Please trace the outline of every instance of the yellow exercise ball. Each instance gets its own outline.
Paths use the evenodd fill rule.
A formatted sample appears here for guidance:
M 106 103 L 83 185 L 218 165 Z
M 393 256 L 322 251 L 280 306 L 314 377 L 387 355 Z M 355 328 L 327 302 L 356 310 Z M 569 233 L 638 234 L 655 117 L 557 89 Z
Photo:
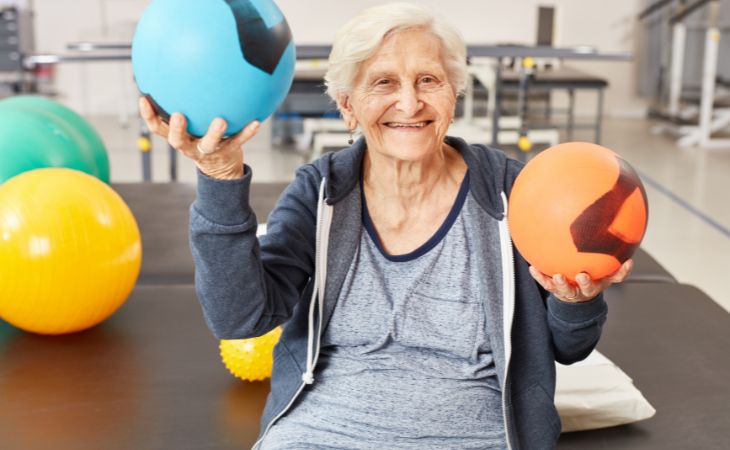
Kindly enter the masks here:
M 224 364 L 229 371 L 235 376 L 245 381 L 260 381 L 270 377 L 272 372 L 273 364 L 273 350 L 279 339 L 282 331 L 280 326 L 262 336 L 250 339 L 224 340 L 220 340 L 220 353 Z
M 17 175 L 0 186 L 0 303 L 0 317 L 21 329 L 41 334 L 65 334 L 87 329 L 103 321 L 115 312 L 125 301 L 135 284 L 141 264 L 141 241 L 137 224 L 128 206 L 108 185 L 89 175 L 75 170 L 59 168 L 44 168 Z

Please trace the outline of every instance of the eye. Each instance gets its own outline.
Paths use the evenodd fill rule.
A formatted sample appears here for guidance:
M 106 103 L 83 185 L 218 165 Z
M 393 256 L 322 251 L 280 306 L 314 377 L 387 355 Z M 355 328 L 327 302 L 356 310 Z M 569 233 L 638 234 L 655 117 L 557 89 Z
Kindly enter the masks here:
M 437 82 L 437 80 L 433 77 L 429 75 L 428 75 L 421 77 L 420 80 L 419 80 L 421 84 L 432 84 Z
M 369 87 L 371 91 L 375 93 L 379 93 L 383 94 L 392 92 L 398 85 L 397 81 L 392 78 L 388 77 L 382 78 L 377 78 L 373 81 Z

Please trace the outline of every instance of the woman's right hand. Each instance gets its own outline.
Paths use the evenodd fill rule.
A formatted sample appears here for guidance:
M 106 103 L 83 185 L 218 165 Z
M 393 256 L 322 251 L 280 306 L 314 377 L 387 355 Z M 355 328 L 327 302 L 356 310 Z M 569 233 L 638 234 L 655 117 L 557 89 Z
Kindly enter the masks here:
M 186 132 L 187 125 L 185 117 L 181 114 L 176 112 L 172 114 L 168 125 L 157 115 L 148 99 L 142 96 L 139 100 L 140 114 L 150 131 L 166 139 L 171 146 L 193 161 L 200 170 L 209 177 L 220 179 L 232 179 L 241 178 L 244 173 L 243 162 L 244 164 L 243 145 L 256 134 L 260 126 L 259 121 L 254 121 L 248 124 L 239 134 L 223 139 L 227 124 L 222 118 L 217 118 L 212 121 L 206 134 L 201 138 L 195 138 Z

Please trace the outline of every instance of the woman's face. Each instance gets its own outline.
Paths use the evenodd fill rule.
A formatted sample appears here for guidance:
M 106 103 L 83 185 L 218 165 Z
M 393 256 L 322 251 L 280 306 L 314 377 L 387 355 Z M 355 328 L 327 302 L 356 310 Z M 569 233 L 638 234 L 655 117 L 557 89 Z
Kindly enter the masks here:
M 420 29 L 412 29 L 398 32 L 386 38 L 374 55 L 362 63 L 351 93 L 340 98 L 340 107 L 344 117 L 351 129 L 360 126 L 367 140 L 369 149 L 403 161 L 418 161 L 440 149 L 454 113 L 456 98 L 454 90 L 448 79 L 442 60 L 440 40 L 430 32 Z

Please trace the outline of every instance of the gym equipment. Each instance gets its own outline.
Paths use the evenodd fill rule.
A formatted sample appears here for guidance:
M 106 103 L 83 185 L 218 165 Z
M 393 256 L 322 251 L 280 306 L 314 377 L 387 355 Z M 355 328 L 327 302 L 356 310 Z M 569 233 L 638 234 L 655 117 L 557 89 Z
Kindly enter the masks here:
M 671 29 L 671 53 L 662 52 L 655 96 L 655 105 L 650 109 L 649 116 L 661 120 L 663 124 L 654 128 L 655 133 L 665 132 L 677 138 L 677 144 L 681 147 L 699 146 L 706 148 L 730 148 L 730 139 L 712 136 L 730 126 L 730 107 L 726 100 L 724 105 L 718 89 L 718 64 L 721 53 L 720 0 L 702 0 L 686 1 L 660 0 L 647 7 L 639 16 L 639 20 L 646 21 L 662 12 L 666 13 L 672 6 L 668 22 Z M 685 63 L 685 57 L 690 56 L 687 51 L 688 19 L 694 12 L 704 9 L 706 13 L 705 25 L 701 28 L 705 32 L 700 89 L 699 106 L 683 104 L 685 89 L 684 80 L 687 67 L 694 67 L 695 62 Z M 658 46 L 663 44 L 660 38 Z M 668 67 L 669 75 L 665 76 Z
M 252 447 L 259 433 L 260 417 L 269 389 L 269 382 L 243 383 L 233 378 L 222 366 L 216 340 L 205 325 L 192 281 L 192 265 L 189 278 L 136 286 L 124 307 L 115 313 L 109 324 L 75 335 L 46 338 L 18 332 L 0 358 L 0 432 L 4 449 L 45 450 L 51 441 L 55 450 L 76 450 L 94 442 L 113 442 L 114 450 L 134 450 L 160 447 L 160 438 L 165 440 L 165 448 L 204 448 L 212 450 L 236 450 Z M 683 284 L 654 280 L 650 283 L 638 281 L 641 248 L 634 257 L 636 264 L 629 280 L 604 292 L 611 309 L 598 349 L 626 372 L 658 412 L 653 419 L 626 426 L 564 434 L 558 444 L 558 450 L 589 449 L 605 444 L 610 448 L 625 450 L 664 450 L 672 448 L 722 448 L 729 435 L 725 411 L 730 399 L 730 390 L 725 379 L 717 374 L 730 373 L 730 363 L 725 347 L 716 343 L 730 341 L 730 316 L 701 290 Z M 146 243 L 163 240 L 180 247 L 188 245 L 186 233 L 175 231 L 174 243 L 168 235 L 179 228 L 178 218 L 185 213 L 196 193 L 181 183 L 125 184 L 115 186 L 133 210 L 143 233 L 146 260 L 157 256 Z M 286 184 L 252 184 L 251 199 L 258 218 L 263 221 Z M 285 355 L 276 362 L 296 371 L 296 361 Z M 61 378 L 63 382 L 50 396 L 44 386 Z M 32 426 L 33 435 L 18 433 L 17 424 Z M 55 426 L 71 415 L 75 422 L 67 427 Z M 664 270 L 656 264 L 644 269 L 655 270 L 658 277 Z M 688 358 L 687 364 L 676 364 L 678 354 Z M 165 209 L 179 211 L 174 214 L 158 214 Z M 95 429 L 75 425 L 94 423 Z M 129 405 L 137 414 L 127 414 Z M 688 390 L 688 379 L 695 380 Z
M 0 88 L 8 86 L 11 92 L 16 93 L 32 90 L 37 87 L 23 63 L 24 56 L 34 50 L 35 44 L 33 25 L 33 13 L 27 8 L 8 6 L 6 1 L 0 4 L 0 76 Z
M 592 143 L 572 142 L 549 148 L 530 160 L 516 179 L 509 200 L 508 222 L 515 246 L 529 263 L 546 275 L 562 274 L 573 283 L 578 272 L 586 272 L 595 280 L 611 274 L 619 269 L 620 265 L 631 257 L 643 238 L 648 218 L 648 206 L 643 184 L 634 170 L 626 161 L 609 149 Z
M 51 112 L 23 107 L 4 106 L 6 101 L 0 101 L 0 184 L 16 175 L 34 169 L 48 167 L 64 167 L 79 170 L 99 178 L 105 174 L 98 166 L 90 147 L 79 140 L 79 133 L 66 122 Z M 103 181 L 108 182 L 108 164 L 106 170 L 107 178 Z
M 235 376 L 245 381 L 260 381 L 270 377 L 273 366 L 273 352 L 274 346 L 278 343 L 282 330 L 280 326 L 264 335 L 256 338 L 235 340 L 221 340 L 219 345 L 221 357 L 226 368 Z
M 23 108 L 44 112 L 54 115 L 57 120 L 69 126 L 72 135 L 78 144 L 78 151 L 95 162 L 96 170 L 96 177 L 109 184 L 110 171 L 108 154 L 105 146 L 99 134 L 89 122 L 76 112 L 57 102 L 41 96 L 28 95 L 26 96 L 15 96 L 0 101 L 0 108 L 8 107 L 16 109 Z
M 253 120 L 264 121 L 285 98 L 293 80 L 295 61 L 295 48 L 288 24 L 277 6 L 270 0 L 211 0 L 204 2 L 196 0 L 155 0 L 147 8 L 137 26 L 132 44 L 132 61 L 136 82 L 141 92 L 150 98 L 159 115 L 167 120 L 171 112 L 181 112 L 188 118 L 188 132 L 196 136 L 203 136 L 214 118 L 221 117 L 228 122 L 227 135 L 235 134 Z
M 134 217 L 125 203 L 110 187 L 92 176 L 74 170 L 59 168 L 46 168 L 23 173 L 4 183 L 0 188 L 0 263 L 3 275 L 0 279 L 0 316 L 9 323 L 27 331 L 43 334 L 57 334 L 70 333 L 92 327 L 109 317 L 123 304 L 135 284 L 141 263 L 141 245 L 139 231 Z

